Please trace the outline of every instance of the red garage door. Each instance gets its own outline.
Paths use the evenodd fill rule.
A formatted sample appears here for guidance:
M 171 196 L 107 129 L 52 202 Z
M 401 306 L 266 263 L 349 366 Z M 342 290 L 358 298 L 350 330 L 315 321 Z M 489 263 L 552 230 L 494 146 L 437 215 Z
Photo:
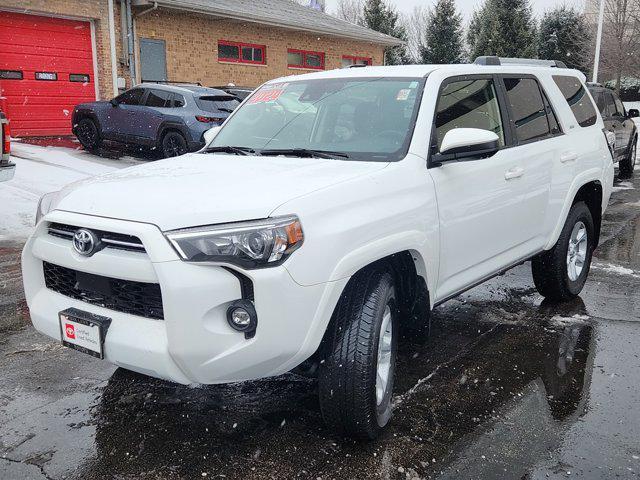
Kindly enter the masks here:
M 74 106 L 78 103 L 95 100 L 91 31 L 90 22 L 85 22 L 0 11 L 0 96 L 1 106 L 11 120 L 12 136 L 36 136 L 67 135 L 71 133 L 71 116 Z

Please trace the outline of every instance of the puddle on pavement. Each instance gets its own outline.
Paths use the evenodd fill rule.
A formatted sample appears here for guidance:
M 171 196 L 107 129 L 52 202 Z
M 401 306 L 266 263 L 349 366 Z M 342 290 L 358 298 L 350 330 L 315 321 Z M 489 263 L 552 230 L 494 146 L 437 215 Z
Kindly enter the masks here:
M 560 433 L 566 423 L 574 421 L 584 409 L 584 398 L 594 326 L 583 318 L 584 306 L 579 302 L 565 306 L 561 317 L 556 308 L 533 304 L 531 297 L 523 297 L 515 306 L 521 313 L 517 321 L 505 323 L 503 318 L 512 315 L 501 310 L 503 301 L 453 302 L 434 313 L 431 341 L 421 345 L 404 345 L 400 356 L 393 423 L 380 441 L 363 444 L 332 437 L 323 427 L 316 396 L 315 381 L 291 375 L 242 384 L 189 388 L 118 370 L 109 380 L 91 414 L 90 424 L 95 425 L 96 454 L 78 471 L 78 478 L 96 478 L 122 475 L 137 478 L 151 473 L 161 477 L 225 476 L 229 478 L 363 478 L 374 476 L 403 478 L 407 475 L 431 476 L 451 461 L 472 436 L 500 417 L 503 409 L 528 397 L 533 385 L 546 401 L 539 403 L 534 416 L 549 416 L 549 430 Z M 495 317 L 474 322 L 482 310 L 494 312 Z

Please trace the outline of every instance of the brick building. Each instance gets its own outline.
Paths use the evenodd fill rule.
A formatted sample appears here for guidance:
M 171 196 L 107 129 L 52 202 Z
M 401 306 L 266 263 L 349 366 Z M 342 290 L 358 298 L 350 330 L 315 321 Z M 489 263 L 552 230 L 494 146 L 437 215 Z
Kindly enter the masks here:
M 254 87 L 272 78 L 316 70 L 339 68 L 354 63 L 383 64 L 384 48 L 400 44 L 397 39 L 343 21 L 287 0 L 0 0 L 0 105 L 11 118 L 14 135 L 57 135 L 70 133 L 69 113 L 75 104 L 96 99 L 109 99 L 124 89 L 143 81 L 199 82 L 203 85 L 236 85 Z

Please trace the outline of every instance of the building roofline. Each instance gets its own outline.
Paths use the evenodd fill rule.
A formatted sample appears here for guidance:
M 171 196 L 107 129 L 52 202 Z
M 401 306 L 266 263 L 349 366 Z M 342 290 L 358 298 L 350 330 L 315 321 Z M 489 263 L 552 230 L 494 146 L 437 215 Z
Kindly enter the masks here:
M 172 0 L 133 0 L 133 6 L 151 6 L 156 5 L 163 8 L 184 11 L 206 15 L 219 18 L 227 18 L 239 21 L 261 24 L 285 29 L 339 37 L 386 46 L 396 46 L 403 45 L 405 42 L 394 37 L 374 31 L 365 27 L 356 26 L 363 30 L 363 35 L 353 33 L 337 28 L 320 28 L 308 27 L 304 28 L 290 24 L 284 21 L 280 22 L 276 21 L 272 18 L 265 17 L 255 13 L 251 15 L 244 15 L 238 12 L 232 11 L 213 5 L 209 8 L 204 8 L 187 0 L 180 1 Z M 341 22 L 351 27 L 355 25 L 335 17 L 331 18 L 337 22 Z

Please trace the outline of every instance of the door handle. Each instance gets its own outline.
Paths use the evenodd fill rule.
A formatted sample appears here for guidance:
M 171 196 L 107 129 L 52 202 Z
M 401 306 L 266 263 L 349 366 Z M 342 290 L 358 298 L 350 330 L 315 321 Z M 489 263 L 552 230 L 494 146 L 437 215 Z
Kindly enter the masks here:
M 523 176 L 525 172 L 524 168 L 519 167 L 515 167 L 505 172 L 505 179 L 508 180 L 519 178 Z
M 578 158 L 578 154 L 575 152 L 566 152 L 562 154 L 561 155 L 560 159 L 561 163 L 566 163 L 576 161 Z

